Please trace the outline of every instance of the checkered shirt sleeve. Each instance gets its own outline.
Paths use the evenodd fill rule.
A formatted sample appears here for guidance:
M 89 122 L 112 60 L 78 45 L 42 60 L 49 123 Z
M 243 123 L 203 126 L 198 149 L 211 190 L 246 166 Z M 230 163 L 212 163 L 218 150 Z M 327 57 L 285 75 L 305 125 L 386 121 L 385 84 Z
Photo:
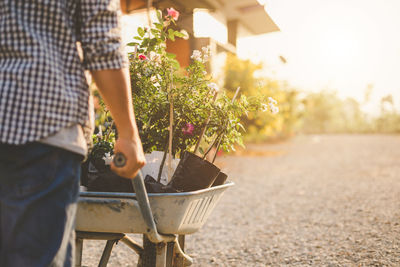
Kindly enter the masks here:
M 125 66 L 127 61 L 122 51 L 118 24 L 119 10 L 119 0 L 64 0 L 60 1 L 38 0 L 21 1 L 11 0 L 0 0 L 0 143 L 21 144 L 39 140 L 57 132 L 63 128 L 76 124 L 85 125 L 88 118 L 88 100 L 89 92 L 84 70 L 117 69 Z M 77 45 L 78 41 L 82 43 L 83 55 L 83 62 L 79 56 Z
M 116 69 L 127 65 L 127 58 L 123 56 L 123 53 L 121 43 L 121 33 L 118 20 L 120 16 L 119 1 L 111 1 L 81 0 L 81 16 L 80 39 L 84 55 L 84 67 L 89 70 L 110 69 Z

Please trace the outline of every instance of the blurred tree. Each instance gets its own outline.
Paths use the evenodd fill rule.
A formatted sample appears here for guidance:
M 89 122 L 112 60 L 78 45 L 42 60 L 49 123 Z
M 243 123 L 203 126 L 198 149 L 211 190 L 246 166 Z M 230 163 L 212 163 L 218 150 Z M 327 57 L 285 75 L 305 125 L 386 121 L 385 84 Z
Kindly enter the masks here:
M 242 60 L 233 55 L 228 55 L 225 71 L 225 87 L 228 93 L 232 98 L 238 86 L 242 87 L 240 92 L 248 96 L 260 94 L 272 97 L 277 100 L 280 111 L 276 116 L 269 113 L 257 113 L 242 119 L 247 130 L 247 140 L 254 141 L 261 141 L 273 138 L 286 138 L 299 131 L 306 133 L 400 133 L 400 114 L 396 110 L 394 101 L 391 95 L 384 96 L 380 102 L 381 113 L 376 119 L 362 111 L 361 106 L 370 103 L 374 85 L 370 84 L 366 87 L 362 104 L 352 98 L 341 99 L 335 92 L 324 90 L 320 92 L 308 93 L 300 100 L 299 92 L 289 86 L 287 82 L 263 77 L 257 77 L 257 72 L 263 69 L 262 65 L 253 63 L 249 60 Z
M 390 94 L 386 96 L 381 98 L 381 112 L 383 113 L 387 112 L 391 110 L 393 111 L 394 109 L 394 104 L 392 94 L 391 96 Z
M 368 84 L 367 87 L 364 92 L 364 103 L 368 103 L 370 101 L 371 95 L 373 91 L 374 86 L 371 82 L 371 84 Z
M 240 94 L 244 93 L 248 95 L 250 92 L 250 95 L 255 93 L 255 89 L 257 84 L 257 80 L 254 75 L 256 71 L 262 69 L 262 65 L 253 63 L 249 60 L 239 60 L 236 56 L 232 54 L 228 54 L 226 62 L 225 73 L 225 82 L 224 87 L 226 88 L 228 95 L 232 97 L 236 91 L 237 87 L 241 88 Z
M 375 129 L 377 132 L 386 133 L 400 133 L 400 114 L 396 111 L 392 95 L 388 95 L 381 98 L 380 105 L 381 113 L 379 117 L 375 119 Z
M 256 77 L 257 71 L 262 70 L 263 66 L 260 64 L 255 64 L 248 60 L 242 60 L 231 54 L 228 55 L 225 70 L 225 87 L 229 95 L 232 97 L 236 91 L 237 87 L 241 88 L 240 93 L 250 97 L 260 95 L 269 96 L 278 101 L 279 113 L 274 115 L 268 112 L 260 112 L 247 116 L 242 119 L 244 125 L 247 130 L 246 135 L 246 140 L 251 141 L 262 141 L 273 138 L 286 138 L 293 135 L 299 127 L 301 114 L 299 110 L 300 103 L 298 99 L 298 91 L 292 88 L 285 82 L 279 81 L 264 77 Z
M 366 115 L 361 111 L 359 102 L 352 98 L 348 98 L 343 100 L 338 97 L 335 92 L 323 91 L 316 93 L 309 93 L 304 100 L 305 112 L 302 131 L 306 133 L 346 133 L 367 132 L 371 130 L 371 127 L 367 120 Z

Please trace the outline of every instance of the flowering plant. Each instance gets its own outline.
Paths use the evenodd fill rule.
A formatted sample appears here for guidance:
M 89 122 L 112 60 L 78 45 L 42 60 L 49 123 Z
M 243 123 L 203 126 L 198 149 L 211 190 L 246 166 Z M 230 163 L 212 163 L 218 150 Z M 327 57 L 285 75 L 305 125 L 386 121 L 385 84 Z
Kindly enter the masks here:
M 209 113 L 209 104 L 213 98 L 213 93 L 208 86 L 210 82 L 206 75 L 204 64 L 198 62 L 190 65 L 187 71 L 188 75 L 183 75 L 180 71 L 179 63 L 175 59 L 175 55 L 166 52 L 166 39 L 174 41 L 176 37 L 184 37 L 183 33 L 173 30 L 170 26 L 174 25 L 179 13 L 172 9 L 168 9 L 168 14 L 163 17 L 161 12 L 157 11 L 158 22 L 154 23 L 154 28 L 138 28 L 139 36 L 135 37 L 135 42 L 128 44 L 136 47 L 136 51 L 130 54 L 130 69 L 133 92 L 133 101 L 138 125 L 144 149 L 148 153 L 155 150 L 165 151 L 168 145 L 171 105 L 173 105 L 173 144 L 172 151 L 174 155 L 179 152 L 195 144 Z M 205 49 L 202 57 L 207 59 L 209 51 Z
M 192 62 L 185 70 L 181 69 L 173 54 L 168 53 L 166 49 L 166 41 L 185 36 L 184 33 L 174 30 L 175 22 L 179 16 L 179 12 L 171 8 L 167 10 L 167 14 L 163 16 L 161 12 L 157 11 L 158 22 L 151 28 L 138 28 L 138 35 L 133 43 L 127 44 L 135 47 L 135 52 L 129 54 L 130 64 L 130 75 L 132 87 L 135 113 L 143 148 L 146 153 L 169 150 L 174 157 L 186 150 L 193 152 L 199 151 L 204 154 L 215 146 L 220 147 L 227 151 L 234 150 L 234 144 L 242 145 L 242 133 L 243 127 L 240 122 L 241 118 L 250 112 L 259 110 L 277 112 L 276 101 L 265 96 L 239 97 L 229 98 L 207 74 L 205 66 L 211 55 L 209 47 L 205 47 L 200 50 L 195 50 L 191 56 Z M 111 162 L 114 143 L 118 135 L 108 111 L 100 99 L 96 122 L 97 133 L 93 137 L 94 145 L 86 161 L 82 166 L 83 170 L 82 183 L 93 189 L 98 190 L 95 184 L 107 183 L 109 176 L 115 178 L 107 165 Z M 165 152 L 158 173 L 158 182 L 161 181 L 162 171 L 166 157 Z M 172 137 L 172 146 L 170 142 Z
M 138 28 L 138 35 L 134 42 L 127 44 L 135 47 L 135 52 L 130 53 L 130 71 L 133 90 L 133 101 L 140 134 L 145 152 L 149 153 L 155 150 L 164 151 L 168 148 L 169 128 L 172 114 L 173 125 L 172 130 L 173 138 L 172 154 L 174 155 L 193 148 L 203 136 L 203 145 L 208 146 L 213 143 L 218 144 L 227 151 L 234 149 L 235 142 L 243 146 L 242 139 L 240 117 L 252 111 L 269 109 L 273 112 L 277 112 L 276 102 L 269 100 L 264 96 L 252 97 L 247 98 L 243 95 L 235 101 L 228 98 L 210 78 L 206 71 L 205 64 L 211 56 L 209 47 L 203 47 L 201 51 L 195 49 L 191 57 L 192 63 L 186 68 L 184 72 L 180 70 L 179 64 L 175 59 L 175 55 L 166 52 L 166 40 L 174 41 L 176 37 L 185 37 L 184 33 L 174 30 L 173 27 L 179 16 L 178 12 L 171 8 L 167 10 L 167 15 L 163 17 L 161 11 L 157 11 L 158 20 L 152 28 Z

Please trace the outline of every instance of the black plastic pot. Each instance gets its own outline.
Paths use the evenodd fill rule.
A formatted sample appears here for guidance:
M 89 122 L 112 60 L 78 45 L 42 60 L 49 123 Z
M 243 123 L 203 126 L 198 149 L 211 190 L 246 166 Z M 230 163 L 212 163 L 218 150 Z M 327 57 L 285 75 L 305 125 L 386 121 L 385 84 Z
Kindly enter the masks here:
M 82 165 L 82 169 L 81 184 L 86 187 L 87 191 L 92 192 L 118 192 L 133 193 L 135 192 L 130 179 L 127 179 L 119 176 L 112 172 L 108 166 L 106 166 L 100 171 L 96 169 L 92 163 L 87 162 Z M 144 182 L 148 193 L 176 193 L 180 191 L 174 189 L 171 185 L 164 185 L 158 182 L 152 177 L 150 175 L 146 175 Z
M 179 191 L 175 189 L 170 185 L 164 185 L 158 182 L 152 177 L 150 175 L 146 175 L 145 179 L 144 180 L 147 193 L 175 193 L 179 192 Z
M 185 192 L 198 190 L 207 188 L 211 186 L 215 180 L 220 170 L 217 166 L 190 152 L 185 151 L 175 171 L 169 184 L 174 188 L 180 191 Z
M 89 168 L 87 172 L 86 176 L 84 180 L 82 180 L 82 185 L 86 186 L 88 191 L 99 192 L 125 192 L 130 193 L 134 191 L 131 180 L 121 177 L 116 174 L 108 167 L 105 168 L 101 171 L 96 170 L 93 165 L 91 167 L 89 162 Z
M 224 184 L 226 181 L 228 176 L 226 176 L 228 175 L 222 172 L 220 172 L 217 176 L 213 184 L 212 185 L 212 186 L 216 186 Z

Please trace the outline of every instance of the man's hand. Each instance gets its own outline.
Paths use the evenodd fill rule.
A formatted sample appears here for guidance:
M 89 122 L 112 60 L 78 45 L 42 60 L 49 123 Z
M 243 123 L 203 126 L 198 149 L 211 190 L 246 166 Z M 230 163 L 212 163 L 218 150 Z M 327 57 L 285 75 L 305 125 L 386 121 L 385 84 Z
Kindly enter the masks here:
M 114 172 L 120 176 L 131 179 L 135 178 L 138 172 L 146 163 L 145 158 L 140 140 L 132 141 L 131 139 L 119 138 L 116 142 L 114 148 L 114 154 L 121 153 L 126 157 L 126 162 L 125 166 L 121 167 L 116 167 L 112 161 L 111 168 Z

